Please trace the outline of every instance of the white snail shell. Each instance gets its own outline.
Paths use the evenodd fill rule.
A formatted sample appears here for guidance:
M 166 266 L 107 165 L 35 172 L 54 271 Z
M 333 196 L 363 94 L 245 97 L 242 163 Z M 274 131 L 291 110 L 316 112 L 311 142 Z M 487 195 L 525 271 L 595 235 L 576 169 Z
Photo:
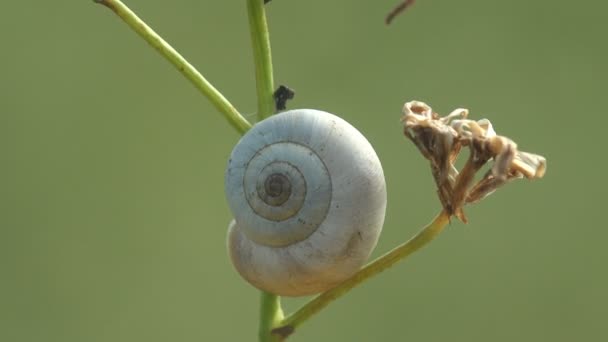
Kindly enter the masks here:
M 228 250 L 233 264 L 242 277 L 257 288 L 283 296 L 300 296 L 318 293 L 333 287 L 352 275 L 365 263 L 377 243 L 384 221 L 386 205 L 386 187 L 382 167 L 372 146 L 359 131 L 342 119 L 330 113 L 308 109 L 299 109 L 280 113 L 258 123 L 241 139 L 232 152 L 226 171 L 225 182 L 226 195 L 235 220 L 230 223 L 228 234 Z

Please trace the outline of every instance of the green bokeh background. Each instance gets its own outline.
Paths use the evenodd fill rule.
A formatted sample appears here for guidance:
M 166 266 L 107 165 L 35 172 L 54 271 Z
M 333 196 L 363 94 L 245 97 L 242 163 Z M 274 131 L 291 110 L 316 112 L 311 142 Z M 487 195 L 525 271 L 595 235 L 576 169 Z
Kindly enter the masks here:
M 435 215 L 439 207 L 428 166 L 401 134 L 400 109 L 405 100 L 422 99 L 442 114 L 458 107 L 470 108 L 472 118 L 490 117 L 497 130 L 518 142 L 521 149 L 546 155 L 549 167 L 545 180 L 516 182 L 468 210 L 470 225 L 455 223 L 428 248 L 350 293 L 304 325 L 291 340 L 308 341 L 608 341 L 608 233 L 604 218 L 606 190 L 606 108 L 608 4 L 597 1 L 550 1 L 422 0 L 387 28 L 382 19 L 396 1 L 306 1 L 274 0 L 268 8 L 277 84 L 286 83 L 298 92 L 290 107 L 320 108 L 340 115 L 361 130 L 373 144 L 384 165 L 389 195 L 386 224 L 375 256 L 408 238 Z M 254 341 L 257 327 L 258 292 L 240 279 L 229 263 L 224 244 L 229 214 L 223 192 L 223 167 L 239 135 L 186 80 L 107 9 L 84 1 L 25 1 L 3 4 L 0 20 L 0 341 L 120 342 L 125 341 Z M 256 103 L 245 1 L 131 1 L 127 3 L 181 52 L 252 121 Z M 284 300 L 288 312 L 304 300 Z

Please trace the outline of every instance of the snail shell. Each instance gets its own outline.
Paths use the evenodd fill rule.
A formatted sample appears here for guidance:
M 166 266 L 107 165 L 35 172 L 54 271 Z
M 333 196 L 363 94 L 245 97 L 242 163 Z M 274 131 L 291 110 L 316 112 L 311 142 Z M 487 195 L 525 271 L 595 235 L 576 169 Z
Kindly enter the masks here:
M 240 275 L 257 288 L 283 296 L 300 296 L 319 293 L 335 286 L 355 273 L 366 261 L 377 243 L 384 221 L 386 205 L 386 187 L 381 163 L 371 145 L 359 131 L 342 119 L 330 113 L 308 109 L 300 109 L 280 113 L 258 123 L 241 139 L 232 152 L 226 171 L 225 190 L 234 219 L 229 225 L 227 242 L 230 258 Z

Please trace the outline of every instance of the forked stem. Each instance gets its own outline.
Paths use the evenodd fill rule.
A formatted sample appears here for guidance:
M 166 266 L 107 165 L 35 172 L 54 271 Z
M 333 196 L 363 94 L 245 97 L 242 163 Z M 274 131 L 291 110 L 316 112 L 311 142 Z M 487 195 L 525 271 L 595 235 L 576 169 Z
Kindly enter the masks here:
M 430 242 L 442 232 L 449 222 L 449 215 L 443 210 L 434 220 L 411 239 L 368 264 L 353 276 L 336 287 L 321 294 L 316 297 L 292 314 L 283 319 L 278 326 L 273 329 L 273 333 L 285 338 L 295 331 L 299 326 L 328 305 L 333 301 L 342 296 L 358 285 L 394 265 L 399 261 L 404 259 Z
M 104 5 L 118 15 L 124 22 L 162 55 L 167 60 L 199 90 L 229 122 L 230 124 L 242 134 L 251 128 L 251 125 L 221 93 L 203 77 L 197 69 L 193 66 L 170 45 L 123 3 L 119 0 L 94 0 L 94 2 Z
M 267 292 L 261 291 L 260 304 L 260 315 L 258 336 L 260 342 L 279 342 L 284 341 L 284 337 L 277 334 L 272 334 L 272 329 L 280 324 L 284 317 L 280 301 L 280 297 L 276 295 Z
M 442 212 L 432 222 L 411 239 L 370 263 L 340 285 L 317 296 L 288 317 L 284 317 L 279 296 L 261 291 L 260 308 L 259 341 L 264 342 L 282 342 L 303 323 L 335 300 L 366 280 L 380 273 L 424 246 L 435 238 L 449 222 L 449 214 Z M 219 91 L 212 86 L 205 78 L 172 47 L 125 5 L 119 0 L 94 0 L 94 2 L 104 5 L 114 12 L 137 33 L 183 74 L 226 118 L 241 134 L 252 128 L 250 124 Z M 247 0 L 247 4 L 255 66 L 257 97 L 258 95 L 258 116 L 260 120 L 273 114 L 275 109 L 273 96 L 274 88 L 270 45 L 263 0 Z

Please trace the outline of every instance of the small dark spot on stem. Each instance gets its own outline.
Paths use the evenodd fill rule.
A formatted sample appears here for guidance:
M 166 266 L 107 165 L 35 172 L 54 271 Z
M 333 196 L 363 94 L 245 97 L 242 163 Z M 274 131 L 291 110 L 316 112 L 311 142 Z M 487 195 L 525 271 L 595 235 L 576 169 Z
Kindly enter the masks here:
M 93 0 L 93 2 L 99 4 L 103 5 L 108 8 L 114 11 L 115 11 L 114 7 L 109 4 L 106 0 Z
M 277 335 L 281 336 L 284 339 L 293 334 L 295 330 L 293 326 L 289 325 L 287 325 L 285 326 L 279 327 L 272 330 L 271 333 Z
M 275 107 L 276 111 L 278 111 L 285 110 L 287 101 L 293 99 L 295 95 L 295 91 L 284 85 L 280 85 L 274 93 L 273 95 L 275 102 Z

